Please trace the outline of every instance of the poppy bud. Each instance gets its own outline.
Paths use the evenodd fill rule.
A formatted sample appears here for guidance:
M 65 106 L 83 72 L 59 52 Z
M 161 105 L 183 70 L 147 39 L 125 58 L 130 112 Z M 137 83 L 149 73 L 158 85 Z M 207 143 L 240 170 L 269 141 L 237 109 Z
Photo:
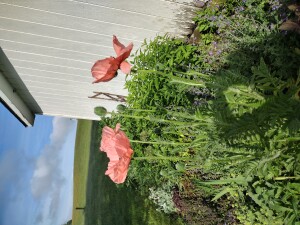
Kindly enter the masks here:
M 99 106 L 94 108 L 94 113 L 99 116 L 102 117 L 104 117 L 107 113 L 107 109 L 105 107 Z
M 121 104 L 120 103 L 117 107 L 117 111 L 121 113 L 125 111 L 127 107 L 125 105 Z

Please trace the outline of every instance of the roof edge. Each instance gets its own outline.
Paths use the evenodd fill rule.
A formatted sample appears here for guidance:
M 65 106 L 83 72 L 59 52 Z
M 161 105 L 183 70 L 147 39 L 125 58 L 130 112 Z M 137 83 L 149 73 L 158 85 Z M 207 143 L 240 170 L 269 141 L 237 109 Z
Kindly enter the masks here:
M 12 66 L 8 59 L 0 47 L 0 102 L 19 120 L 25 127 L 29 126 L 33 126 L 35 117 L 34 113 L 30 109 L 22 99 L 16 92 L 14 88 L 8 81 L 5 76 L 10 76 L 9 71 L 7 67 Z

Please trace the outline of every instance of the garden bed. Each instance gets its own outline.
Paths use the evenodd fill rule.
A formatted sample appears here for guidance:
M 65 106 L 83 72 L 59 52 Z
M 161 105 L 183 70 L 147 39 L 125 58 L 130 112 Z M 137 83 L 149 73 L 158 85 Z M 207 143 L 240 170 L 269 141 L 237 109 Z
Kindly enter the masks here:
M 118 122 L 131 141 L 131 147 L 134 151 L 126 183 L 136 188 L 144 195 L 148 195 L 162 212 L 173 214 L 178 214 L 189 224 L 300 224 L 299 202 L 300 197 L 300 56 L 299 15 L 300 7 L 291 1 L 264 0 L 264 1 L 253 0 L 241 1 L 235 0 L 221 1 L 208 1 L 204 9 L 200 10 L 195 19 L 197 33 L 197 39 L 181 40 L 173 39 L 166 36 L 157 38 L 147 43 L 135 56 L 130 80 L 125 83 L 129 93 L 126 106 L 122 106 L 109 118 L 102 118 L 102 123 L 114 128 Z

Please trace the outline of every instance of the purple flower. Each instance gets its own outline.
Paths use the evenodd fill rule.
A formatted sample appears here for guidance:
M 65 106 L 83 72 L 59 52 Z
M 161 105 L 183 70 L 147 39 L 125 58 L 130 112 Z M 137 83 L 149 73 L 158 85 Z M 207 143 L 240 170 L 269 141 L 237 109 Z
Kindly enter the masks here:
M 218 18 L 215 16 L 211 16 L 209 19 L 209 20 L 214 21 Z

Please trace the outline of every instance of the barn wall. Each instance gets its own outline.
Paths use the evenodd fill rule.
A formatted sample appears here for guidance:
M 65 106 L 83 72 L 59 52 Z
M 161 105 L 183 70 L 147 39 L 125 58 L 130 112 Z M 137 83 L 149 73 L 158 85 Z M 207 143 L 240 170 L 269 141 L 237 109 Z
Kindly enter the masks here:
M 26 88 L 15 83 L 20 95 L 26 97 L 28 90 L 40 107 L 36 107 L 28 98 L 28 104 L 32 105 L 32 109 L 36 114 L 59 115 L 75 118 L 98 119 L 93 112 L 95 106 L 105 106 L 110 112 L 120 103 L 113 101 L 88 98 L 95 91 L 123 95 L 128 95 L 124 88 L 125 76 L 121 74 L 110 82 L 97 84 L 92 84 L 93 79 L 90 73 L 90 69 L 96 60 L 106 57 L 115 55 L 112 46 L 112 34 L 116 35 L 122 43 L 127 44 L 133 41 L 135 51 L 140 47 L 144 39 L 152 38 L 159 34 L 169 33 L 176 36 L 182 36 L 190 32 L 190 25 L 187 21 L 191 21 L 194 9 L 192 5 L 192 0 L 183 1 L 151 0 L 52 0 L 0 0 L 0 45 L 24 83 Z M 18 80 L 14 77 L 10 77 L 11 83 Z

